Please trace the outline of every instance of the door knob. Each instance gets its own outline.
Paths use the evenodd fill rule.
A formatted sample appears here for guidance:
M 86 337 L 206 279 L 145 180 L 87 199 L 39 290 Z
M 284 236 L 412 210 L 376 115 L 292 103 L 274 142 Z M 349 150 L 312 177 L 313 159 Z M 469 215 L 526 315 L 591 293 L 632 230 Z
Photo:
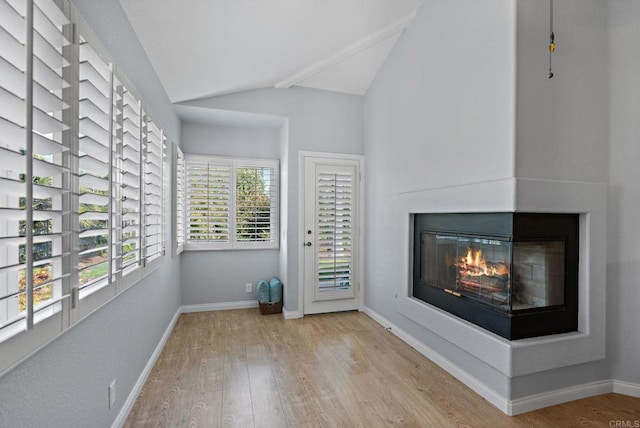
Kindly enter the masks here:
M 307 242 L 303 245 L 309 246 L 308 247 L 312 246 L 312 243 L 311 242 Z

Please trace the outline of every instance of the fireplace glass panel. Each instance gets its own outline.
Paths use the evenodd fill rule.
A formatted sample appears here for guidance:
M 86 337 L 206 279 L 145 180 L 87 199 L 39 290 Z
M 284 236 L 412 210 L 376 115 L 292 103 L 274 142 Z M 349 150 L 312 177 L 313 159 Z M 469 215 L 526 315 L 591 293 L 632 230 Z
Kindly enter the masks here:
M 546 241 L 544 242 L 515 242 L 513 248 L 513 310 L 527 309 L 551 306 L 559 306 L 564 305 L 565 254 L 565 241 Z
M 565 241 L 515 242 L 497 239 L 447 235 L 425 232 L 421 234 L 421 254 L 420 279 L 423 284 L 440 289 L 455 296 L 469 298 L 491 306 L 495 309 L 506 312 L 564 305 L 565 253 Z
M 508 311 L 510 307 L 510 286 L 511 242 L 501 240 L 422 233 L 422 242 L 421 279 L 424 284 L 439 288 L 450 294 L 468 297 L 490 305 L 500 310 Z

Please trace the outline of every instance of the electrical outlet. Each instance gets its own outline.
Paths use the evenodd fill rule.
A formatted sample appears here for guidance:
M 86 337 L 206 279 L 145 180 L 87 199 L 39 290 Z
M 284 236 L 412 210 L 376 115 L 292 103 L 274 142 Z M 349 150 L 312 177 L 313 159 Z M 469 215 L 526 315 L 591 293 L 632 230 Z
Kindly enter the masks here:
M 108 388 L 109 409 L 111 409 L 113 406 L 115 402 L 116 398 L 116 380 L 114 379 L 110 384 Z
M 252 283 L 247 283 L 245 284 L 246 292 L 247 293 L 251 293 L 252 291 Z

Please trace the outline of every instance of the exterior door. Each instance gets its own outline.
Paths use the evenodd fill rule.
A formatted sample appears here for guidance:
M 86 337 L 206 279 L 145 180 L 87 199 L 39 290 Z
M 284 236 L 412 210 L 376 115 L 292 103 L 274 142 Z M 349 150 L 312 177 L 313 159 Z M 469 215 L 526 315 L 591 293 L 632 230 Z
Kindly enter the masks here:
M 304 213 L 304 235 L 302 239 L 304 247 L 304 314 L 309 314 L 354 310 L 359 308 L 359 280 L 358 276 L 359 248 L 359 212 L 360 168 L 358 160 L 305 157 Z

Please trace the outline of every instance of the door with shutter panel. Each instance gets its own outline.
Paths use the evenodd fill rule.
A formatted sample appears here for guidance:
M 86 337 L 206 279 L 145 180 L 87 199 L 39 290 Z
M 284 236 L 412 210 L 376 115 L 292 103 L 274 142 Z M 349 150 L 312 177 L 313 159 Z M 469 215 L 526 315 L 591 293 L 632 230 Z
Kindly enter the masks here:
M 358 276 L 359 250 L 359 200 L 360 182 L 359 161 L 347 159 L 305 158 L 304 215 L 304 235 L 301 239 L 304 250 L 304 314 L 321 313 L 354 310 L 359 308 L 359 280 Z

